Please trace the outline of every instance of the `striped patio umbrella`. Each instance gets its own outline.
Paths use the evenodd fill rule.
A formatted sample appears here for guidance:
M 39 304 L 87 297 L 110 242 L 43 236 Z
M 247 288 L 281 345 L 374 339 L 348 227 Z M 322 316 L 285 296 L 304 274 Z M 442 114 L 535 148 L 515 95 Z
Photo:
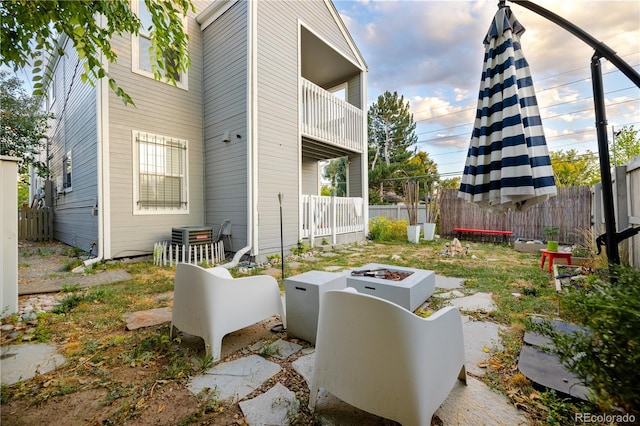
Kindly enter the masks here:
M 497 12 L 484 40 L 486 51 L 474 126 L 458 196 L 483 208 L 499 212 L 511 210 L 522 211 L 557 194 L 553 172 L 528 64 L 521 49 L 520 38 L 525 30 L 512 14 L 509 7 L 503 6 Z

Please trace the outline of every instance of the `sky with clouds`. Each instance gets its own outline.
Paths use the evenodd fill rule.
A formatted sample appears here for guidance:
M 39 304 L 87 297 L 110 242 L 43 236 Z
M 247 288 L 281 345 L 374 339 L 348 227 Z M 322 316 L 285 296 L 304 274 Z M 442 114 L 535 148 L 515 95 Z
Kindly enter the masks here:
M 461 175 L 473 126 L 484 52 L 483 40 L 497 9 L 498 1 L 364 0 L 335 1 L 336 7 L 368 65 L 368 100 L 370 104 L 385 91 L 396 92 L 408 100 L 417 125 L 418 149 L 427 152 L 436 163 L 443 178 Z M 515 3 L 507 2 L 516 18 L 527 29 L 521 38 L 522 49 L 530 65 L 549 149 L 554 151 L 574 149 L 583 154 L 587 149 L 597 154 L 597 147 L 590 66 L 593 49 L 557 25 Z M 571 22 L 610 47 L 626 62 L 640 73 L 640 1 L 537 0 L 536 3 Z M 635 125 L 636 130 L 640 130 L 640 89 L 607 61 L 603 60 L 602 65 L 607 117 L 610 140 L 612 131 L 626 125 Z

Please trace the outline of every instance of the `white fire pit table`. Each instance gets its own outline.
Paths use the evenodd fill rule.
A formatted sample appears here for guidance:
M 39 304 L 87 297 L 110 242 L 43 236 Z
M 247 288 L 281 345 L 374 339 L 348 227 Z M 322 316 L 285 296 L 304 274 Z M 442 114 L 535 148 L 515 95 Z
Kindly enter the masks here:
M 412 312 L 424 303 L 435 291 L 435 275 L 434 271 L 372 263 L 356 269 L 347 277 L 347 287 L 354 287 L 358 292 L 376 296 L 397 304 Z M 392 280 L 394 278 L 402 278 L 398 281 Z M 386 279 L 385 276 L 391 276 L 392 279 Z

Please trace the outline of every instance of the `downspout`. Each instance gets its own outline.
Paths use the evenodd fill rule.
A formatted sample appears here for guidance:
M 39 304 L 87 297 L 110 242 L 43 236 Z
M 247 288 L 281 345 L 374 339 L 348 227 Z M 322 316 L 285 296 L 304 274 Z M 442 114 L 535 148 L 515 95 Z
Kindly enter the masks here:
M 105 157 L 108 153 L 107 143 L 108 139 L 108 116 L 106 116 L 108 105 L 108 90 L 106 78 L 102 78 L 97 82 L 96 87 L 97 147 L 97 187 L 98 227 L 97 254 L 95 258 L 88 259 L 83 262 L 85 268 L 102 261 L 105 255 L 105 226 L 107 210 L 107 206 L 105 206 L 105 184 L 108 184 L 108 179 L 105 179 L 105 169 L 104 165 Z M 98 17 L 100 27 L 103 27 L 103 18 L 101 14 Z M 105 69 L 107 65 L 102 54 L 100 59 Z
M 248 53 L 247 66 L 248 70 L 247 83 L 248 88 L 247 95 L 247 106 L 248 110 L 247 129 L 247 203 L 247 245 L 236 252 L 231 262 L 221 265 L 223 267 L 229 269 L 235 267 L 246 253 L 250 251 L 252 247 L 257 247 L 258 232 L 256 223 L 257 209 L 257 115 L 257 1 L 250 1 L 248 4 L 248 17 L 249 21 L 247 38 L 248 48 Z

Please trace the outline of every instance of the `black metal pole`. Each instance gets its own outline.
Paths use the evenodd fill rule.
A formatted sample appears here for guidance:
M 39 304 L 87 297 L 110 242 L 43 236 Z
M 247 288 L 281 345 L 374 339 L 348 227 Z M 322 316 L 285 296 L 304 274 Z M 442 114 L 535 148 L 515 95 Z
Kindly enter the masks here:
M 633 67 L 618 56 L 615 51 L 604 43 L 599 41 L 576 25 L 554 13 L 530 1 L 524 0 L 510 0 L 511 2 L 526 8 L 558 25 L 578 38 L 594 49 L 599 57 L 603 57 L 609 61 L 624 74 L 638 87 L 640 87 L 640 75 Z
M 591 59 L 591 70 L 594 102 L 599 156 L 604 214 L 606 231 L 606 251 L 609 264 L 620 265 L 620 259 L 616 233 L 614 202 L 607 133 L 607 125 L 600 57 L 596 52 Z
M 282 208 L 283 194 L 279 192 L 278 194 L 278 198 L 280 207 L 280 226 L 281 248 L 281 268 L 282 282 L 284 285 L 285 274 L 284 257 L 283 234 L 283 212 Z
M 549 20 L 577 37 L 595 50 L 591 63 L 592 82 L 593 86 L 599 157 L 602 186 L 603 204 L 606 229 L 606 248 L 609 264 L 620 264 L 620 260 L 617 239 L 613 193 L 606 126 L 607 126 L 600 59 L 604 57 L 608 60 L 638 87 L 640 87 L 640 74 L 636 71 L 626 62 L 617 56 L 616 52 L 604 43 L 599 41 L 579 27 L 556 14 L 530 1 L 524 0 L 509 0 L 514 3 L 524 7 Z

